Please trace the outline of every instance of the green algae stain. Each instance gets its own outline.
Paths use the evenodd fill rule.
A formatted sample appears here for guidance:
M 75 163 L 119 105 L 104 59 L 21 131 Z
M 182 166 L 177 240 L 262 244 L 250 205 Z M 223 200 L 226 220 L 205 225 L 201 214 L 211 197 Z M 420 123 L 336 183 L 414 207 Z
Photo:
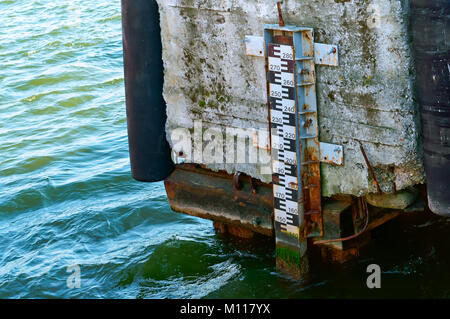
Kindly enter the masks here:
M 300 254 L 292 249 L 291 248 L 283 247 L 277 247 L 276 250 L 276 254 L 277 258 L 280 258 L 286 262 L 286 263 L 291 264 L 300 265 Z

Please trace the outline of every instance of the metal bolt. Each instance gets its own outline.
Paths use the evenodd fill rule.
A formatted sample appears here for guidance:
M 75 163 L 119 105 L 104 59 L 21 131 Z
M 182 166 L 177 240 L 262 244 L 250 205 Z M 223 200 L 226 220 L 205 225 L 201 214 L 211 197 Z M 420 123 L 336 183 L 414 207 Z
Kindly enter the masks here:
M 306 69 L 302 69 L 302 70 L 298 72 L 303 75 L 309 74 L 309 71 Z
M 303 125 L 305 127 L 303 128 L 307 128 L 310 127 L 312 123 L 312 119 L 308 119 L 310 120 L 306 120 Z
M 261 219 L 259 217 L 255 217 L 253 220 L 253 226 L 257 227 L 258 226 L 261 224 Z

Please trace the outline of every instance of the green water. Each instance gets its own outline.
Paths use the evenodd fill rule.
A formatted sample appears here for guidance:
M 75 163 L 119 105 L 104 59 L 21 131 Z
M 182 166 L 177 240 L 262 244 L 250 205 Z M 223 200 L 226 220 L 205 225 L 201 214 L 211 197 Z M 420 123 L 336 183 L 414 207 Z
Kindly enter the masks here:
M 120 0 L 76 0 L 0 0 L 0 298 L 236 298 L 271 297 L 275 298 L 366 297 L 447 297 L 450 293 L 448 227 L 444 220 L 408 217 L 403 223 L 393 222 L 374 236 L 377 244 L 357 261 L 340 267 L 314 263 L 310 283 L 300 286 L 276 273 L 273 242 L 265 240 L 248 243 L 222 238 L 215 234 L 211 222 L 175 213 L 170 210 L 162 183 L 144 184 L 133 181 L 130 176 L 125 115 L 120 10 Z M 382 289 L 375 291 L 366 288 L 366 266 L 373 262 L 382 267 Z M 66 281 L 71 274 L 66 268 L 75 265 L 80 267 L 81 288 L 69 288 Z

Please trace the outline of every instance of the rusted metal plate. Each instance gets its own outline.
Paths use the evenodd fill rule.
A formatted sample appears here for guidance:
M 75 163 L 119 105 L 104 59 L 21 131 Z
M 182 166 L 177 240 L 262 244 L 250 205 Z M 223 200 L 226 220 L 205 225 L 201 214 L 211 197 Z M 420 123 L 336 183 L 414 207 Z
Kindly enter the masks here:
M 342 166 L 344 165 L 343 150 L 343 146 L 334 144 L 320 142 L 320 162 Z
M 261 36 L 254 36 L 246 35 L 244 40 L 243 41 L 245 45 L 246 50 L 246 54 L 250 56 L 263 57 L 264 57 L 264 38 Z
M 336 45 L 325 44 L 319 43 L 314 43 L 314 49 L 315 53 L 314 55 L 315 59 L 315 63 L 320 65 L 337 66 L 339 65 L 339 59 L 338 46 Z
M 271 185 L 265 184 L 255 180 L 252 181 L 253 188 L 250 183 L 250 177 L 242 174 L 239 179 L 239 191 L 233 185 L 233 176 L 223 172 L 215 172 L 202 168 L 195 164 L 181 164 L 176 166 L 175 170 L 165 181 L 165 186 L 170 206 L 175 211 L 240 227 L 269 236 L 273 236 L 273 198 Z M 252 191 L 252 187 L 256 192 Z
M 270 31 L 274 31 L 271 33 L 280 32 L 285 32 L 287 33 L 296 32 L 311 31 L 311 28 L 307 27 L 298 26 L 288 25 L 280 27 L 279 24 L 265 24 L 264 27 L 265 30 Z

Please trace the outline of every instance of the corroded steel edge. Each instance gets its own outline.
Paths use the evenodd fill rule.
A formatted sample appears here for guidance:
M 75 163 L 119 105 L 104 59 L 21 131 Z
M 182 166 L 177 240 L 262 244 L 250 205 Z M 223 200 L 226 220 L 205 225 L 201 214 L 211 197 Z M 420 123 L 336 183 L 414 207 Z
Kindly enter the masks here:
M 252 193 L 249 176 L 243 175 L 240 179 L 240 191 L 234 187 L 233 176 L 221 171 L 215 172 L 205 169 L 198 165 L 192 164 L 182 164 L 177 166 L 175 171 L 165 181 L 165 187 L 172 210 L 194 216 L 221 222 L 244 228 L 268 236 L 273 236 L 273 223 L 272 186 L 255 180 L 251 181 L 256 190 L 256 194 Z

